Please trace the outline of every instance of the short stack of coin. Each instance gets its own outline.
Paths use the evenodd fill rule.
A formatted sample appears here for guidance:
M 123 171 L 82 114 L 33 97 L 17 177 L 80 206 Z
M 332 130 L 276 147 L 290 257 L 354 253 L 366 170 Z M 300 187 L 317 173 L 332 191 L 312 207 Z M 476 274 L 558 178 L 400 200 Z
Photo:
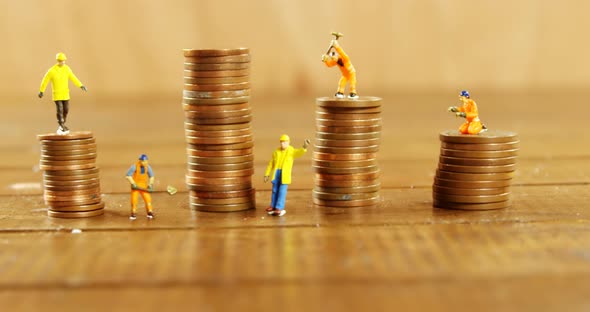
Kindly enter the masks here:
M 519 141 L 517 134 L 512 132 L 498 131 L 487 131 L 476 135 L 460 134 L 457 130 L 445 131 L 440 134 L 441 146 L 441 152 L 433 186 L 433 205 L 440 208 L 474 210 L 502 209 L 510 206 L 510 185 L 515 171 Z
M 49 134 L 37 135 L 41 145 L 41 152 L 40 169 L 43 170 L 44 198 L 46 203 L 49 207 L 48 212 L 49 217 L 70 218 L 81 218 L 102 215 L 104 211 L 104 204 L 101 198 L 99 175 L 99 170 L 95 164 L 97 153 L 96 143 L 92 133 L 86 132 L 73 132 L 67 135 Z
M 380 172 L 377 162 L 376 157 L 380 145 L 381 127 L 381 99 L 376 97 L 361 97 L 357 99 L 341 99 L 324 97 L 316 99 L 316 136 L 312 163 L 315 173 L 313 195 L 313 203 L 320 206 L 335 207 L 364 207 L 375 206 L 379 201 L 380 184 L 379 180 Z
M 185 114 L 185 132 L 187 145 L 188 169 L 186 180 L 189 191 L 189 201 L 191 208 L 201 211 L 222 212 L 238 211 L 255 208 L 255 190 L 252 186 L 253 164 L 253 138 L 250 124 L 252 117 L 249 103 L 250 87 L 249 80 L 250 56 L 248 48 L 205 50 L 185 49 L 183 107 Z

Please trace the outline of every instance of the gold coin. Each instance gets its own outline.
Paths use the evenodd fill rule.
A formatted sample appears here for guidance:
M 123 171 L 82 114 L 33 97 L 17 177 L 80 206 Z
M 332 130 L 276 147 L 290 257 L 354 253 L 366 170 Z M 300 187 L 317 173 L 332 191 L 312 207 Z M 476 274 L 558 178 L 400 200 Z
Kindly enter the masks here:
M 93 136 L 92 132 L 86 131 L 76 131 L 74 132 L 70 132 L 69 134 L 61 135 L 52 133 L 48 134 L 43 134 L 37 135 L 38 140 L 47 140 L 52 141 L 59 140 L 57 141 L 72 140 L 89 139 L 93 137 Z
M 372 206 L 378 204 L 380 200 L 380 196 L 376 196 L 376 197 L 368 199 L 350 200 L 325 200 L 313 197 L 312 199 L 314 204 L 316 205 L 328 207 L 336 207 L 340 208 L 355 207 Z
M 371 107 L 358 107 L 360 108 L 354 107 L 324 107 L 316 104 L 316 111 L 319 112 L 325 113 L 348 114 L 368 114 L 379 113 L 382 111 L 381 106 Z
M 199 150 L 204 151 L 214 151 L 235 150 L 239 150 L 251 148 L 253 147 L 253 141 L 249 141 L 249 142 L 230 144 L 207 145 L 192 144 L 188 144 L 187 149 Z
M 50 207 L 50 209 L 57 211 L 64 207 L 78 206 L 93 205 L 101 203 L 101 199 L 100 197 L 96 197 L 96 198 L 85 199 L 79 200 L 72 200 L 56 201 L 52 201 L 46 202 Z
M 380 168 L 376 165 L 371 166 L 355 167 L 348 167 L 344 168 L 340 167 L 326 167 L 314 166 L 314 172 L 321 174 L 331 174 L 346 175 L 362 173 L 368 173 L 377 171 Z
M 234 124 L 238 124 L 249 123 L 252 119 L 252 115 L 230 116 L 222 116 L 218 118 L 214 118 L 203 116 L 199 116 L 199 113 L 196 114 L 188 112 L 185 112 L 185 118 L 190 119 L 193 124 L 204 125 L 217 125 Z
M 192 156 L 188 156 L 188 162 L 196 164 L 230 164 L 248 162 L 253 161 L 254 157 L 253 153 L 248 155 L 239 156 L 223 157 L 206 157 Z
M 516 163 L 516 157 L 492 158 L 461 158 L 444 156 L 440 156 L 439 159 L 440 163 L 448 164 L 452 165 L 471 166 L 492 166 L 507 165 L 511 165 Z
M 512 179 L 514 176 L 514 172 L 507 172 L 485 173 L 463 173 L 446 171 L 437 169 L 436 173 L 436 177 L 444 179 L 452 180 L 467 181 L 494 181 Z
M 49 208 L 50 211 L 59 212 L 76 212 L 91 211 L 99 209 L 104 209 L 105 204 L 102 201 L 98 203 L 88 205 L 70 206 L 57 207 L 53 208 Z
M 370 107 L 377 107 L 381 106 L 381 98 L 375 97 L 366 96 L 362 96 L 357 99 L 340 99 L 332 97 L 322 97 L 316 99 L 316 105 L 323 107 L 328 107 L 332 108 L 337 107 L 353 108 Z
M 510 143 L 518 140 L 518 135 L 513 132 L 494 130 L 489 130 L 480 133 L 476 135 L 467 134 L 463 134 L 456 130 L 448 130 L 440 133 L 439 137 L 442 142 L 454 143 L 469 144 L 478 144 L 501 143 Z
M 477 151 L 498 151 L 511 150 L 518 149 L 519 145 L 519 141 L 508 143 L 502 143 L 480 144 L 470 144 L 441 142 L 441 148 L 446 149 L 462 150 Z
M 457 150 L 441 148 L 441 156 L 455 157 L 462 158 L 497 158 L 510 157 L 514 157 L 518 155 L 518 149 L 511 150 L 489 151 L 477 151 L 461 150 Z
M 510 172 L 515 171 L 517 165 L 513 164 L 508 165 L 488 166 L 469 166 L 451 165 L 447 164 L 439 163 L 438 167 L 440 170 L 453 172 L 464 173 L 499 173 Z
M 347 127 L 368 126 L 381 125 L 381 118 L 367 119 L 346 120 L 328 119 L 316 118 L 316 126 L 333 127 Z
M 433 191 L 433 198 L 437 201 L 449 202 L 456 203 L 469 203 L 473 204 L 478 203 L 484 203 L 501 202 L 509 200 L 510 196 L 509 192 L 501 194 L 493 195 L 470 195 L 472 196 L 464 195 L 454 195 L 444 194 L 438 193 Z
M 183 49 L 183 53 L 185 57 L 210 57 L 225 56 L 234 55 L 249 54 L 249 48 L 236 48 L 234 49 Z
M 79 190 L 100 189 L 100 185 L 97 183 L 90 184 L 68 185 L 53 185 L 49 184 L 49 185 L 44 183 L 44 189 L 50 191 L 74 191 Z
M 44 154 L 45 155 L 41 155 L 41 161 L 50 162 L 55 162 L 55 161 L 59 162 L 63 161 L 80 160 L 85 160 L 90 159 L 95 160 L 97 155 L 96 154 L 74 155 L 56 155 L 56 156 Z
M 344 194 L 340 193 L 331 193 L 321 192 L 313 189 L 312 195 L 314 198 L 327 201 L 345 201 L 364 200 L 371 199 L 379 197 L 379 192 L 361 193 L 348 193 Z
M 491 181 L 470 181 L 452 180 L 435 177 L 434 180 L 434 184 L 445 187 L 465 189 L 474 189 L 497 188 L 508 187 L 512 184 L 512 180 L 510 179 Z
M 209 137 L 213 138 L 220 137 L 229 137 L 238 136 L 251 135 L 252 131 L 250 127 L 246 128 L 237 130 L 223 130 L 219 131 L 211 130 L 213 131 L 191 130 L 185 130 L 186 136 L 191 137 Z
M 253 153 L 253 149 L 251 148 L 247 148 L 245 149 L 226 150 L 214 151 L 197 150 L 191 149 L 187 149 L 187 156 L 191 156 L 212 157 L 218 157 L 239 156 L 248 155 Z
M 246 62 L 247 63 L 184 63 L 184 70 L 203 71 L 207 71 L 211 70 L 215 71 L 224 70 L 235 70 L 246 69 L 250 67 L 250 63 Z
M 78 170 L 95 168 L 96 166 L 94 162 L 92 163 L 81 164 L 73 165 L 54 165 L 40 164 L 39 168 L 42 170 L 61 171 L 65 171 Z
M 57 146 L 67 146 L 78 145 L 95 144 L 95 139 L 93 138 L 87 138 L 83 139 L 66 139 L 60 140 L 56 139 L 54 140 L 50 140 L 44 139 L 40 140 L 40 145 L 41 143 L 42 148 L 51 148 Z
M 222 145 L 238 143 L 242 143 L 252 141 L 253 137 L 252 135 L 241 135 L 243 136 L 220 137 L 198 137 L 186 136 L 186 142 L 192 144 L 197 144 L 197 145 L 201 144 Z
M 376 178 L 365 180 L 326 180 L 316 177 L 314 180 L 316 187 L 333 188 L 361 188 L 374 186 L 374 185 L 379 183 L 378 181 L 378 177 Z
M 237 77 L 184 77 L 183 80 L 185 84 L 197 84 L 201 85 L 210 84 L 225 84 L 240 83 L 244 83 L 249 82 L 249 76 L 241 76 Z
M 333 168 L 355 168 L 373 166 L 377 165 L 376 159 L 360 160 L 339 161 L 327 160 L 329 161 L 312 159 L 312 166 L 323 167 L 328 168 L 332 167 Z
M 313 190 L 317 192 L 329 193 L 336 194 L 345 194 L 368 193 L 372 193 L 380 191 L 380 183 L 375 183 L 377 184 L 372 184 L 363 186 L 347 187 L 333 187 L 315 186 Z
M 379 151 L 379 145 L 372 145 L 374 146 L 360 147 L 332 147 L 314 146 L 314 150 L 321 153 L 344 154 L 349 154 L 370 153 L 374 153 Z
M 379 113 L 371 113 L 373 114 L 366 113 L 362 114 L 342 113 L 343 114 L 335 113 L 318 112 L 320 111 L 316 112 L 316 116 L 318 119 L 341 120 L 372 120 L 381 118 L 381 114 Z
M 313 153 L 313 158 L 316 160 L 345 161 L 366 160 L 376 160 L 376 153 L 368 153 L 346 154 L 341 154 L 323 153 L 315 151 Z
M 481 189 L 467 188 L 452 188 L 440 186 L 435 184 L 433 187 L 433 191 L 438 194 L 451 195 L 463 195 L 467 196 L 486 195 L 498 195 L 508 193 L 510 192 L 510 187 L 486 188 Z
M 361 147 L 376 146 L 380 144 L 380 139 L 378 138 L 359 140 L 339 140 L 323 139 L 317 138 L 314 143 L 315 146 L 330 147 Z
M 248 96 L 250 95 L 250 89 L 241 89 L 243 90 L 220 91 L 189 91 L 183 90 L 183 97 L 186 98 L 208 99 L 229 98 Z
M 253 168 L 253 162 L 251 161 L 249 162 L 238 163 L 228 164 L 202 164 L 188 163 L 188 169 L 192 170 L 205 171 L 223 171 L 228 170 L 226 171 L 240 170 L 249 169 Z
M 229 198 L 242 197 L 246 197 L 251 196 L 256 194 L 255 189 L 251 188 L 252 189 L 248 189 L 237 191 L 233 191 L 211 192 L 201 192 L 189 190 L 189 196 L 192 197 L 204 198 L 217 199 Z
M 244 83 L 224 84 L 184 84 L 184 90 L 191 91 L 222 91 L 239 90 L 250 89 L 250 82 L 242 82 Z
M 248 103 L 250 98 L 249 96 L 241 96 L 239 97 L 217 98 L 213 99 L 195 98 L 191 98 L 183 97 L 182 103 L 190 105 L 222 105 L 233 104 Z
M 252 183 L 231 184 L 225 185 L 207 185 L 187 183 L 187 188 L 194 191 L 201 192 L 206 192 L 208 191 L 215 192 L 238 191 L 252 189 Z
M 57 155 L 61 153 L 65 153 L 83 151 L 89 153 L 96 152 L 97 147 L 95 143 L 88 144 L 83 144 L 75 145 L 77 144 L 65 145 L 41 145 L 41 153 L 51 155 Z
M 379 169 L 374 170 L 376 171 L 371 172 L 354 174 L 351 175 L 347 174 L 330 174 L 316 173 L 315 175 L 316 179 L 320 180 L 343 181 L 353 181 L 374 180 L 380 177 L 380 173 Z
M 186 175 L 186 182 L 193 185 L 208 185 L 206 186 L 215 185 L 223 185 L 240 184 L 251 183 L 252 177 L 250 176 L 245 176 L 226 178 L 216 178 L 198 177 Z
M 455 203 L 442 201 L 434 199 L 433 206 L 439 208 L 453 209 L 466 210 L 485 210 L 502 209 L 507 208 L 511 206 L 511 202 L 510 200 L 498 202 L 488 203 L 479 203 L 474 204 L 464 203 Z
M 48 211 L 48 215 L 49 217 L 60 218 L 82 218 L 98 216 L 104 214 L 104 209 L 98 209 L 96 210 L 91 211 L 73 212 L 60 212 L 49 210 Z
M 195 105 L 183 104 L 183 111 L 197 112 L 201 112 L 206 113 L 210 112 L 231 111 L 246 109 L 249 109 L 250 107 L 249 103 L 241 103 L 237 104 L 215 105 Z
M 231 124 L 215 125 L 205 125 L 192 123 L 192 119 L 186 119 L 184 125 L 185 130 L 204 131 L 212 131 L 235 130 L 241 130 L 246 129 L 250 127 L 250 123 Z
M 237 177 L 252 176 L 254 173 L 254 168 L 250 168 L 248 169 L 237 170 L 221 171 L 212 171 L 188 170 L 187 175 L 191 177 L 208 178 L 228 178 Z
M 338 133 L 320 132 L 316 132 L 316 139 L 339 140 L 359 140 L 374 139 L 378 139 L 381 137 L 381 133 L 379 132 L 352 133 Z
M 251 70 L 247 69 L 241 69 L 239 70 L 231 70 L 209 71 L 198 71 L 184 70 L 184 77 L 197 77 L 201 78 L 210 77 L 230 77 L 249 76 Z
M 382 127 L 380 124 L 376 125 L 362 126 L 344 127 L 334 126 L 325 126 L 316 124 L 316 130 L 319 132 L 338 134 L 340 133 L 345 134 L 373 133 L 381 131 Z
M 190 207 L 198 211 L 213 212 L 232 212 L 246 210 L 255 208 L 255 201 L 252 201 L 244 203 L 234 204 L 217 205 L 207 204 L 202 204 L 190 202 Z
M 250 54 L 238 54 L 240 55 L 216 56 L 185 56 L 185 63 L 204 64 L 229 63 L 246 63 L 250 62 Z
M 190 201 L 192 204 L 203 205 L 229 205 L 247 203 L 255 202 L 255 193 L 252 193 L 249 195 L 241 197 L 219 198 L 203 198 L 195 196 L 190 196 Z

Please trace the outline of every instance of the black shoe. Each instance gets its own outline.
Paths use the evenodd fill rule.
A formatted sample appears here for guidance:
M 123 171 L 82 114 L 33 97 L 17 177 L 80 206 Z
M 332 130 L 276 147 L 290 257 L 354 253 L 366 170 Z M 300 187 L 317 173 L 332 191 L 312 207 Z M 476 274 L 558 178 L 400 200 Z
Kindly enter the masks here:
M 70 131 L 69 130 L 69 128 L 64 124 L 61 126 L 63 131 L 66 132 Z
M 135 214 L 131 214 L 129 218 L 131 220 L 135 220 L 136 219 L 136 215 Z
M 154 217 L 153 213 L 152 212 L 148 212 L 147 214 L 147 218 L 149 219 L 153 219 Z
M 356 93 L 350 93 L 349 96 L 349 98 L 354 99 L 360 98 L 359 97 Z
M 343 93 L 339 92 L 338 91 L 335 95 L 336 98 L 343 98 L 345 97 Z

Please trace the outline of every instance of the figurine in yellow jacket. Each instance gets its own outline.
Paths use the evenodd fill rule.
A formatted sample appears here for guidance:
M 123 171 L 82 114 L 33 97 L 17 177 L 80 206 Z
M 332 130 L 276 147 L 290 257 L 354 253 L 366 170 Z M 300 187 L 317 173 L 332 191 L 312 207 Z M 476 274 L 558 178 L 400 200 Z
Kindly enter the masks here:
M 460 107 L 453 106 L 448 108 L 448 111 L 455 113 L 457 117 L 461 117 L 466 119 L 466 122 L 459 128 L 459 132 L 463 134 L 478 134 L 487 130 L 486 126 L 482 124 L 479 118 L 478 109 L 476 103 L 471 99 L 468 91 L 463 90 L 459 96 L 460 100 L 462 101 L 463 105 Z
M 87 91 L 86 88 L 74 74 L 69 66 L 65 64 L 66 58 L 65 54 L 60 52 L 56 56 L 57 64 L 51 67 L 44 76 L 40 87 L 39 98 L 43 97 L 46 87 L 50 81 L 52 84 L 53 101 L 55 102 L 57 111 L 57 119 L 59 126 L 57 133 L 66 134 L 70 131 L 65 124 L 69 109 L 69 103 L 70 97 L 68 84 L 70 79 L 77 87 L 80 87 L 83 91 Z
M 339 81 L 337 92 L 335 95 L 338 98 L 344 98 L 344 93 L 347 82 L 350 82 L 350 91 L 349 98 L 354 99 L 358 98 L 356 87 L 356 71 L 351 62 L 349 57 L 340 46 L 337 40 L 332 40 L 330 48 L 327 53 L 322 56 L 322 62 L 324 62 L 326 66 L 331 67 L 338 65 L 342 75 Z
M 275 150 L 265 172 L 264 182 L 268 181 L 270 177 L 273 185 L 272 191 L 271 204 L 266 210 L 269 215 L 283 216 L 286 212 L 285 208 L 285 203 L 288 185 L 291 184 L 291 175 L 294 159 L 302 156 L 306 153 L 310 140 L 306 139 L 302 148 L 296 149 L 290 146 L 290 140 L 289 136 L 284 134 L 280 138 L 280 147 Z

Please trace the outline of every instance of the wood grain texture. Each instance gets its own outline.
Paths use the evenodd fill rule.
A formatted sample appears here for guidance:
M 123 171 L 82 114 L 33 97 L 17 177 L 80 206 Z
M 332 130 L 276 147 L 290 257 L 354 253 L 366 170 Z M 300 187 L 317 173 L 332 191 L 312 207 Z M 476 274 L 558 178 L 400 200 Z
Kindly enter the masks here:
M 254 106 L 255 166 L 254 185 L 257 190 L 257 209 L 234 213 L 205 213 L 190 210 L 184 179 L 186 168 L 180 103 L 156 103 L 143 113 L 144 120 L 158 123 L 159 131 L 147 130 L 144 136 L 133 130 L 136 125 L 116 119 L 109 123 L 96 122 L 96 108 L 80 107 L 73 126 L 88 125 L 96 135 L 105 213 L 99 217 L 73 220 L 48 218 L 42 196 L 41 173 L 35 168 L 39 155 L 34 134 L 52 117 L 35 115 L 2 144 L 0 186 L 0 302 L 5 310 L 103 310 L 124 311 L 135 310 L 160 311 L 171 307 L 204 311 L 234 310 L 259 311 L 345 310 L 544 311 L 586 311 L 590 305 L 586 290 L 590 285 L 590 170 L 588 166 L 590 130 L 574 122 L 584 120 L 583 113 L 570 115 L 575 134 L 543 128 L 555 113 L 545 109 L 527 120 L 509 121 L 502 107 L 489 107 L 484 122 L 518 132 L 522 143 L 512 191 L 513 205 L 509 209 L 477 212 L 433 209 L 431 187 L 440 149 L 439 130 L 458 127 L 457 119 L 442 112 L 428 110 L 421 105 L 445 98 L 390 96 L 383 110 L 384 134 L 378 158 L 382 174 L 381 202 L 376 209 L 319 208 L 312 205 L 313 171 L 311 167 L 311 153 L 296 161 L 292 184 L 287 199 L 287 215 L 279 219 L 265 214 L 271 186 L 262 182 L 262 174 L 280 133 L 288 132 L 296 145 L 313 136 L 313 98 L 304 106 L 293 98 L 261 100 Z M 142 153 L 148 153 L 157 178 L 153 198 L 156 220 L 148 221 L 140 203 L 137 220 L 129 221 L 129 187 L 123 176 L 129 165 Z M 413 102 L 424 123 L 418 125 L 406 118 L 401 118 L 395 104 Z M 282 125 L 272 119 L 277 101 L 298 107 Z M 135 110 L 141 102 L 122 106 L 111 105 L 102 108 L 124 114 Z M 172 196 L 164 192 L 166 185 L 175 185 L 180 192 Z M 539 98 L 523 96 L 518 101 L 532 106 Z M 17 118 L 27 119 L 25 112 L 13 111 Z M 583 104 L 573 103 L 575 109 L 588 112 Z M 562 127 L 565 121 L 557 120 L 551 127 Z

